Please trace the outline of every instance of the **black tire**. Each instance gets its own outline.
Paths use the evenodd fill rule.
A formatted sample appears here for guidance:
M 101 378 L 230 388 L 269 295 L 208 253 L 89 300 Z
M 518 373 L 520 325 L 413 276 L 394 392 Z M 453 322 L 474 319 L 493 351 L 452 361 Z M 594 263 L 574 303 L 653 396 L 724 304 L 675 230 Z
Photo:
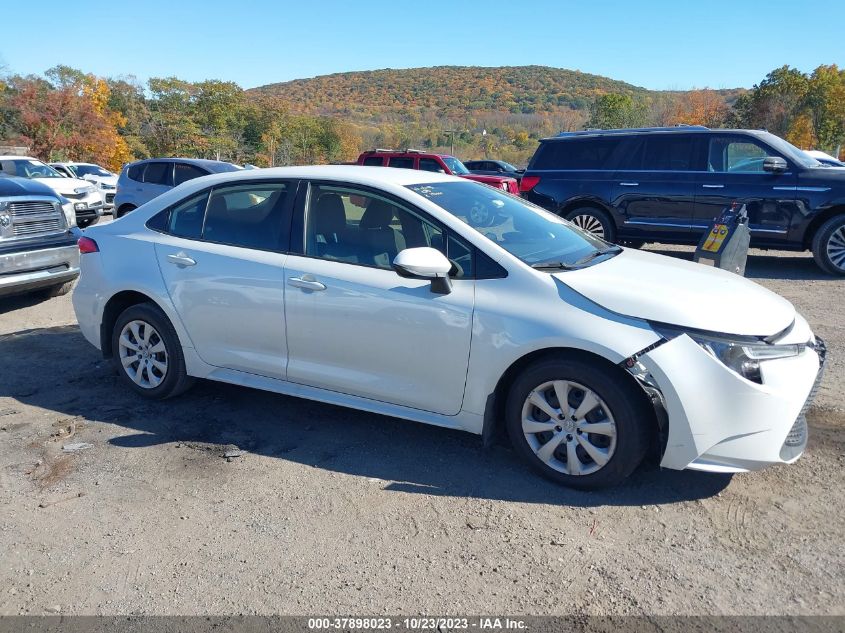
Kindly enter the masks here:
M 828 220 L 816 231 L 812 243 L 813 256 L 818 266 L 824 271 L 830 274 L 840 276 L 845 275 L 845 215 L 838 215 Z
M 572 488 L 590 490 L 616 485 L 629 476 L 643 460 L 647 450 L 649 440 L 654 431 L 653 415 L 642 393 L 613 367 L 607 367 L 596 362 L 559 358 L 553 358 L 540 361 L 522 371 L 510 387 L 506 407 L 506 428 L 515 450 L 530 466 L 549 479 Z M 581 423 L 560 421 L 560 425 L 546 435 L 552 436 L 545 440 L 540 433 L 534 436 L 539 446 L 558 439 L 552 461 L 557 468 L 543 461 L 535 452 L 523 430 L 523 407 L 531 407 L 526 402 L 529 396 L 542 386 L 553 381 L 570 381 L 591 390 L 602 401 L 600 405 L 588 411 Z M 569 442 L 577 452 L 581 439 L 605 439 L 570 428 L 568 432 L 564 425 L 579 427 L 585 422 L 607 422 L 612 419 L 615 434 L 614 445 L 608 448 L 611 457 L 600 467 L 581 446 L 579 454 L 579 470 L 584 466 L 599 469 L 582 475 L 569 474 L 558 468 L 568 468 L 568 454 L 564 462 L 558 460 L 559 450 L 565 453 Z M 569 392 L 569 405 L 578 404 L 579 390 L 573 386 Z M 546 415 L 547 423 L 558 424 L 558 420 L 551 420 Z M 586 393 L 581 391 L 582 402 Z
M 581 228 L 589 231 L 609 242 L 614 242 L 616 235 L 616 227 L 611 217 L 605 211 L 591 207 L 581 207 L 573 210 L 566 214 L 566 219 L 572 222 Z
M 72 289 L 75 283 L 75 279 L 67 282 L 51 286 L 45 289 L 43 293 L 45 297 L 50 298 L 62 296 L 68 294 Z
M 150 303 L 144 303 L 131 306 L 122 312 L 116 321 L 112 333 L 112 361 L 123 381 L 139 394 L 147 398 L 161 400 L 181 394 L 192 386 L 194 379 L 187 375 L 182 348 L 175 330 L 167 317 L 157 305 Z M 160 383 L 155 386 L 141 386 L 132 379 L 123 365 L 123 360 L 119 338 L 125 326 L 134 321 L 141 321 L 150 325 L 158 336 L 150 342 L 157 343 L 159 339 L 164 345 L 165 351 L 166 372 L 160 378 Z M 140 370 L 140 360 L 132 369 Z
M 130 212 L 137 208 L 130 204 L 123 205 L 114 211 L 114 219 L 118 219 L 124 216 Z

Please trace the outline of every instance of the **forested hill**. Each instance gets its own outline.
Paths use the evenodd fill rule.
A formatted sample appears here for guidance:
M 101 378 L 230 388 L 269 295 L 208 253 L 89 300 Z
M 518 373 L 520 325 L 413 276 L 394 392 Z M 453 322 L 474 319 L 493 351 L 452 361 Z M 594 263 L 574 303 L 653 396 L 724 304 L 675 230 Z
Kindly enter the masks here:
M 609 93 L 626 94 L 648 101 L 652 95 L 663 94 L 604 77 L 577 71 L 539 66 L 484 67 L 441 66 L 437 67 L 396 70 L 392 69 L 341 73 L 266 85 L 247 91 L 253 94 L 271 95 L 285 101 L 293 113 L 341 116 L 360 121 L 378 121 L 419 118 L 427 112 L 441 116 L 460 116 L 471 111 L 475 116 L 487 114 L 554 114 L 562 110 L 583 110 L 588 108 L 597 95 Z M 718 90 L 729 104 L 741 90 Z

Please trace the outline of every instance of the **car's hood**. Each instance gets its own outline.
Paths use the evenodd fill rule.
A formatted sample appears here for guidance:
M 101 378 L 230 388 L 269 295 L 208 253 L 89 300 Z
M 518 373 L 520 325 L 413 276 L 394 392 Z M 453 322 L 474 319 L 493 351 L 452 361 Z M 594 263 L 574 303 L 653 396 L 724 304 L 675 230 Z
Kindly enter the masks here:
M 587 268 L 556 273 L 555 277 L 572 289 L 607 309 L 620 314 L 696 329 L 737 335 L 770 336 L 788 328 L 795 318 L 795 310 L 790 302 L 765 288 L 733 273 L 684 260 L 625 248 L 620 254 Z
M 33 178 L 33 180 L 40 182 L 50 187 L 55 191 L 63 195 L 74 194 L 74 190 L 81 187 L 90 187 L 95 186 L 90 182 L 75 178 Z
M 28 195 L 49 196 L 55 196 L 55 191 L 39 182 L 24 178 L 8 176 L 0 174 L 0 197 L 24 196 Z
M 496 176 L 473 174 L 463 174 L 460 176 L 466 179 L 488 184 L 500 184 L 507 181 L 511 181 L 516 180 L 513 178 L 500 176 Z
M 83 180 L 95 183 L 101 183 L 107 185 L 116 186 L 118 180 L 116 176 L 100 176 L 92 174 L 83 176 Z

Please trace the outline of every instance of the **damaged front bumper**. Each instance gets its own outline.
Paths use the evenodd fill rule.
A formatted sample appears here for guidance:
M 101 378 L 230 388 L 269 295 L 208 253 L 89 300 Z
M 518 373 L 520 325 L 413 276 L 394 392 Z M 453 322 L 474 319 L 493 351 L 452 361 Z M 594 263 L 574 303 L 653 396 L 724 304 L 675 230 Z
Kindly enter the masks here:
M 823 341 L 817 338 L 797 356 L 765 361 L 762 385 L 749 381 L 729 369 L 686 335 L 668 341 L 663 339 L 623 362 L 622 366 L 634 376 L 651 400 L 661 430 L 662 450 L 661 466 L 673 469 L 690 469 L 714 472 L 742 472 L 760 469 L 778 463 L 792 463 L 802 455 L 807 443 L 806 414 L 818 389 L 823 373 L 826 351 Z

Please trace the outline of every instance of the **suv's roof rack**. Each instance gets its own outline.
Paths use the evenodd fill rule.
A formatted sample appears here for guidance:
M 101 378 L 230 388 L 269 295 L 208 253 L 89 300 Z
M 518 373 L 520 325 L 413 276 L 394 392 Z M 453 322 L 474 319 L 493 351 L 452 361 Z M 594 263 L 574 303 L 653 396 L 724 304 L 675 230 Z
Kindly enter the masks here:
M 415 153 L 420 154 L 429 153 L 424 150 L 417 149 L 411 148 L 407 148 L 403 150 L 390 149 L 382 148 L 376 148 L 365 153 Z
M 556 137 L 563 137 L 593 135 L 610 134 L 635 133 L 662 132 L 675 132 L 683 130 L 710 130 L 706 126 L 698 125 L 693 125 L 679 124 L 674 126 L 656 127 L 624 128 L 609 129 L 591 128 L 582 131 L 560 132 Z

